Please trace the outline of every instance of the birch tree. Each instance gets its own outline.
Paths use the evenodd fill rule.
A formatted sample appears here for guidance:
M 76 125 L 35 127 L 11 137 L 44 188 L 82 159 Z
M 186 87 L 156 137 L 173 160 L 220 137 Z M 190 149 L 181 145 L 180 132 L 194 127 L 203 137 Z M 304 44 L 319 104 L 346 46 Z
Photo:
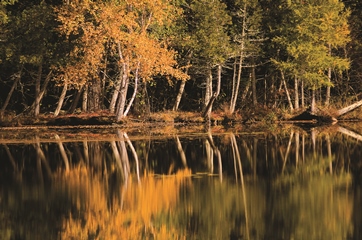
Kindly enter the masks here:
M 234 70 L 232 81 L 232 86 L 229 109 L 230 113 L 234 113 L 238 98 L 241 81 L 242 72 L 246 61 L 248 58 L 252 69 L 252 73 L 255 73 L 255 60 L 259 55 L 260 47 L 264 40 L 263 34 L 260 26 L 262 18 L 261 8 L 258 1 L 250 1 L 240 0 L 235 2 L 230 6 L 231 10 L 229 10 L 233 20 L 233 24 L 231 29 L 234 46 L 235 56 L 233 56 L 234 62 L 233 66 Z M 257 95 L 255 83 L 255 77 L 252 77 L 253 85 L 253 101 L 256 105 L 256 95 Z M 247 85 L 251 85 L 250 81 L 248 81 Z
M 106 54 L 110 54 L 116 61 L 117 68 L 113 70 L 118 72 L 118 77 L 112 84 L 114 88 L 110 109 L 115 111 L 117 122 L 127 115 L 135 98 L 139 81 L 147 81 L 156 75 L 161 75 L 185 80 L 189 77 L 178 68 L 175 58 L 176 52 L 169 48 L 169 37 L 160 30 L 172 24 L 173 16 L 180 14 L 179 9 L 167 1 L 160 0 L 154 1 L 149 0 L 121 2 L 117 1 L 79 1 L 75 0 L 64 6 L 59 10 L 59 20 L 63 23 L 59 30 L 69 38 L 75 36 L 78 42 L 71 53 L 75 62 L 62 68 L 63 81 L 68 81 L 72 84 L 82 86 L 86 84 L 92 79 L 99 79 L 99 73 Z M 133 92 L 128 102 L 128 90 L 132 84 Z

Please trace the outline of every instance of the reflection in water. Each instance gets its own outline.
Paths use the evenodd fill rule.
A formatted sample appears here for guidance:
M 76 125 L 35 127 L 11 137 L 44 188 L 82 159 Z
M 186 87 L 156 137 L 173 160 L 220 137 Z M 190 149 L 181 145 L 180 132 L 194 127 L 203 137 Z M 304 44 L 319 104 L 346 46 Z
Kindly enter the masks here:
M 361 163 L 362 151 L 359 140 L 360 135 L 344 128 L 338 127 L 324 131 L 315 128 L 307 132 L 299 129 L 282 133 L 240 134 L 229 132 L 225 134 L 214 135 L 210 132 L 196 136 L 175 136 L 163 139 L 146 137 L 134 139 L 119 129 L 109 141 L 97 140 L 69 141 L 60 134 L 55 134 L 53 142 L 43 142 L 37 137 L 29 144 L 4 143 L 0 147 L 1 164 L 0 173 L 0 239 L 53 239 L 360 239 L 362 226 Z
M 172 224 L 168 224 L 169 221 L 173 221 L 172 217 L 177 206 L 177 201 L 181 184 L 187 184 L 186 177 L 191 175 L 187 169 L 179 172 L 173 176 L 160 178 L 156 178 L 152 175 L 147 174 L 142 177 L 139 182 L 134 182 L 132 178 L 127 181 L 127 185 L 123 184 L 108 184 L 103 181 L 104 177 L 99 174 L 91 175 L 87 168 L 83 167 L 73 168 L 66 178 L 62 173 L 57 180 L 63 188 L 69 191 L 75 191 L 70 195 L 75 196 L 71 201 L 76 207 L 62 220 L 62 239 L 87 239 L 91 236 L 98 239 L 140 239 L 144 238 L 161 239 L 180 239 L 181 235 Z M 116 194 L 107 198 L 107 192 L 111 186 Z

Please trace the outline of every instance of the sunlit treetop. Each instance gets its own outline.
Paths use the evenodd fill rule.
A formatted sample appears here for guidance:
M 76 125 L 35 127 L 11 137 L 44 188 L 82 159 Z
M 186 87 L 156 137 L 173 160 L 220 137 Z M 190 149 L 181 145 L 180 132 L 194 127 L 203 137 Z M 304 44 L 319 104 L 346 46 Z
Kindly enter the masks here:
M 59 31 L 64 34 L 70 39 L 74 39 L 75 46 L 73 51 L 70 55 L 76 62 L 62 69 L 68 76 L 72 75 L 72 81 L 69 76 L 67 79 L 77 84 L 83 85 L 91 76 L 96 77 L 106 53 L 111 52 L 113 56 L 119 59 L 119 64 L 127 64 L 130 77 L 132 72 L 137 71 L 143 79 L 148 79 L 157 74 L 168 75 L 176 78 L 187 79 L 187 75 L 177 68 L 176 63 L 174 59 L 176 52 L 169 49 L 168 38 L 164 35 L 160 34 L 161 29 L 172 24 L 175 13 L 181 13 L 180 9 L 166 1 L 159 0 L 123 1 L 87 1 L 73 0 L 58 9 L 59 19 L 61 23 Z M 107 51 L 106 48 L 110 48 L 113 51 Z M 76 74 L 77 69 L 83 69 Z M 78 64 L 77 68 L 73 67 Z

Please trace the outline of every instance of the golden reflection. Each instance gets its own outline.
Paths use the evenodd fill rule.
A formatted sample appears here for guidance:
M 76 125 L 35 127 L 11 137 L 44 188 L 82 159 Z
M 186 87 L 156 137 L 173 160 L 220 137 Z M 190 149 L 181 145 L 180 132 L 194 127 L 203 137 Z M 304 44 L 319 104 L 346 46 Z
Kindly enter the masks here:
M 182 170 L 173 175 L 161 176 L 146 173 L 139 181 L 130 177 L 126 185 L 121 183 L 116 187 L 121 193 L 120 199 L 112 199 L 111 204 L 108 198 L 110 187 L 104 176 L 92 172 L 84 166 L 79 166 L 71 169 L 68 173 L 63 174 L 59 173 L 55 180 L 57 186 L 69 192 L 76 209 L 71 212 L 63 220 L 63 228 L 61 234 L 61 239 L 145 239 L 186 239 L 186 236 L 182 234 L 171 225 L 169 226 L 163 219 L 170 218 L 175 211 L 177 201 L 181 185 L 189 182 L 188 180 L 191 175 L 191 171 L 187 169 Z

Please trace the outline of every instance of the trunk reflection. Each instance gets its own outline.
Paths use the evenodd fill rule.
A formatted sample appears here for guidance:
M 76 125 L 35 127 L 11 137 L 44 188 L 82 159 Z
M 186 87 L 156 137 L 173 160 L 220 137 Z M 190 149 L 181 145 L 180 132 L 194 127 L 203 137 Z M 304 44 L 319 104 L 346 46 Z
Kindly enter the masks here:
M 233 132 L 214 134 L 210 131 L 196 135 L 184 135 L 172 134 L 168 139 L 151 136 L 136 137 L 120 129 L 99 141 L 90 137 L 79 141 L 70 140 L 60 133 L 56 133 L 51 141 L 42 141 L 40 137 L 34 137 L 32 141 L 26 144 L 13 143 L 9 140 L 0 147 L 3 166 L 0 170 L 0 194 L 1 221 L 8 224 L 0 224 L 0 239 L 35 239 L 44 236 L 50 239 L 239 239 L 360 239 L 362 226 L 361 203 L 362 150 L 360 140 L 361 134 L 335 125 L 333 128 L 305 130 L 291 129 L 280 134 L 272 133 L 249 134 Z

